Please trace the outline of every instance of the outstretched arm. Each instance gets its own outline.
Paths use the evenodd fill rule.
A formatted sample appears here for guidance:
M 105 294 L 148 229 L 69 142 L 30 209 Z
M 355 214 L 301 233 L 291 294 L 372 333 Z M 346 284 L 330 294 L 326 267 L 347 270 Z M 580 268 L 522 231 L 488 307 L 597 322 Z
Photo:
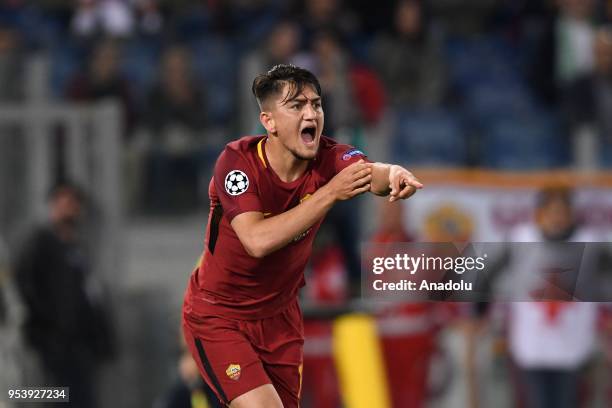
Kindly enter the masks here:
M 409 171 L 398 165 L 385 164 L 376 162 L 371 164 L 372 168 L 372 173 L 371 192 L 376 195 L 383 196 L 390 196 L 388 201 L 392 202 L 400 199 L 404 199 L 408 198 L 414 194 L 416 190 L 422 188 L 423 184 Z
M 349 166 L 336 175 L 324 186 L 318 189 L 311 197 L 290 210 L 280 214 L 267 218 L 260 212 L 247 212 L 237 215 L 231 222 L 232 227 L 249 255 L 258 258 L 263 257 L 287 245 L 297 236 L 307 230 L 327 213 L 336 201 L 346 200 L 370 190 L 370 182 L 372 178 L 372 167 L 361 160 Z

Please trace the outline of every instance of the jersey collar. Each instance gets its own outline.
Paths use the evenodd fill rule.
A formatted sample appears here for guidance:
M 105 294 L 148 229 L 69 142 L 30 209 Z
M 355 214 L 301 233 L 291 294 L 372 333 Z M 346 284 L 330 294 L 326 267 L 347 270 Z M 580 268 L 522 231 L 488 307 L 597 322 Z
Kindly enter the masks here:
M 264 148 L 264 143 L 267 138 L 268 137 L 264 137 L 258 142 L 257 147 L 257 153 L 260 160 L 265 169 L 266 167 L 267 169 L 266 157 L 265 159 Z

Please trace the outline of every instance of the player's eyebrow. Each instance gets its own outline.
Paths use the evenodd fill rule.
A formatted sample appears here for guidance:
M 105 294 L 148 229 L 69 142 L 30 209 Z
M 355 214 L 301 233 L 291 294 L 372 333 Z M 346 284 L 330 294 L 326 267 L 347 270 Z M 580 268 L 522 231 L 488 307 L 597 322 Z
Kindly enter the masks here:
M 301 103 L 309 101 L 314 102 L 312 103 L 321 101 L 322 97 L 318 96 L 311 98 L 310 99 L 302 95 L 300 95 L 291 99 L 286 102 L 287 104 L 293 102 L 299 102 Z

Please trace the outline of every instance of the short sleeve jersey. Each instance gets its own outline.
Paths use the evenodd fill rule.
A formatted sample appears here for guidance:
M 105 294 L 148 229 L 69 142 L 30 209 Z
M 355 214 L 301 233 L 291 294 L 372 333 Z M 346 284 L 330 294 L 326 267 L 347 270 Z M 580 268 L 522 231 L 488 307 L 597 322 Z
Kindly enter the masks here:
M 271 168 L 265 154 L 266 136 L 251 136 L 242 138 L 227 145 L 217 160 L 209 189 L 210 202 L 211 206 L 202 259 L 191 277 L 186 296 L 186 313 L 210 314 L 246 320 L 267 318 L 283 311 L 296 296 L 305 282 L 303 273 L 311 253 L 313 241 L 322 219 L 296 237 L 286 246 L 262 258 L 254 258 L 247 253 L 231 225 L 233 218 L 244 212 L 261 212 L 266 217 L 271 217 L 287 211 L 303 202 L 341 170 L 356 161 L 366 157 L 363 153 L 350 145 L 340 144 L 322 135 L 317 155 L 309 164 L 303 175 L 293 182 L 283 182 Z

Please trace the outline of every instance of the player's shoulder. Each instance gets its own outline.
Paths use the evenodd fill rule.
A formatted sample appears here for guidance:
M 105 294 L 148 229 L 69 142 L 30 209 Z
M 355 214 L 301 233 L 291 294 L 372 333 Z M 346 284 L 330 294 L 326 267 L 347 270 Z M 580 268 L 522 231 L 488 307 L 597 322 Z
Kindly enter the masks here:
M 218 163 L 230 161 L 230 162 L 245 161 L 250 162 L 257 154 L 258 146 L 265 137 L 262 134 L 257 136 L 245 136 L 227 143 L 218 158 Z
M 342 157 L 346 160 L 348 160 L 354 156 L 366 156 L 362 151 L 358 149 L 351 145 L 339 142 L 329 137 L 322 135 L 320 140 L 319 149 L 319 153 L 322 158 L 329 156 L 338 157 Z
M 320 140 L 319 147 L 319 151 L 323 153 L 327 153 L 331 152 L 336 153 L 342 151 L 357 150 L 356 148 L 348 144 L 342 143 L 330 137 L 324 136 L 322 135 Z
M 244 136 L 238 139 L 232 141 L 228 143 L 225 147 L 224 152 L 229 152 L 233 153 L 244 154 L 249 152 L 256 151 L 258 145 L 264 138 L 265 140 L 265 135 L 258 135 L 254 136 Z

